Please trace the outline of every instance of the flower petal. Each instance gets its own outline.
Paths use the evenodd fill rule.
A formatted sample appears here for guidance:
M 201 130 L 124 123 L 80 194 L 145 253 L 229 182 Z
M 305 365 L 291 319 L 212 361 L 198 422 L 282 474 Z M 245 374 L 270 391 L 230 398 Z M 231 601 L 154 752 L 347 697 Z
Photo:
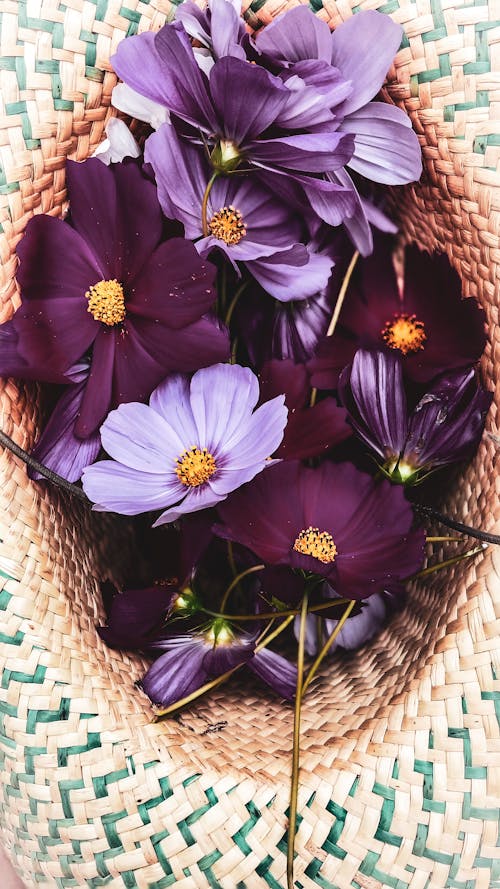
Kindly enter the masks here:
M 108 331 L 99 331 L 93 346 L 90 371 L 83 395 L 80 410 L 75 426 L 75 433 L 78 437 L 85 438 L 95 433 L 111 406 L 112 390 L 112 379 L 115 354 L 115 333 L 113 329 Z
M 287 700 L 293 700 L 296 691 L 297 677 L 297 667 L 280 655 L 267 648 L 264 648 L 254 654 L 256 655 L 248 663 L 248 667 L 265 682 L 278 694 Z
M 329 257 L 323 254 L 309 252 L 306 246 L 302 244 L 296 244 L 288 250 L 277 253 L 271 256 L 248 261 L 247 265 L 249 270 L 259 283 L 271 296 L 283 302 L 308 299 L 326 286 L 332 270 L 333 262 Z
M 171 503 L 178 501 L 183 496 L 185 489 L 173 473 L 158 474 L 139 471 L 107 459 L 94 464 L 85 470 L 82 477 L 83 488 L 88 497 L 95 504 L 94 509 L 98 511 L 116 512 L 125 515 L 133 515 L 159 510 Z
M 211 508 L 222 500 L 223 496 L 215 494 L 207 483 L 197 487 L 189 488 L 183 486 L 183 493 L 187 490 L 188 492 L 182 501 L 175 506 L 163 512 L 152 526 L 155 528 L 164 524 L 176 521 L 182 516 L 191 513 Z
M 208 676 L 202 663 L 207 649 L 201 641 L 191 637 L 178 637 L 176 645 L 172 639 L 172 648 L 156 660 L 141 681 L 142 688 L 154 703 L 167 707 L 187 696 L 207 682 Z
M 175 431 L 183 446 L 182 450 L 195 446 L 199 446 L 199 435 L 191 407 L 190 398 L 190 385 L 187 377 L 175 374 L 171 376 L 162 382 L 153 392 L 149 401 L 151 409 L 164 418 Z
M 125 157 L 137 158 L 141 153 L 140 149 L 131 132 L 124 121 L 117 118 L 111 117 L 108 122 L 105 129 L 107 137 L 98 147 L 94 152 L 92 156 L 97 158 L 107 165 L 114 163 L 123 161 Z
M 196 443 L 201 448 L 205 447 L 215 456 L 221 446 L 226 450 L 242 425 L 251 414 L 259 399 L 259 386 L 257 378 L 250 369 L 238 365 L 218 364 L 197 372 L 192 378 L 190 392 L 191 406 L 199 437 Z
M 273 124 L 279 112 L 287 102 L 289 92 L 280 80 L 268 73 L 265 69 L 233 57 L 224 57 L 216 62 L 210 73 L 210 88 L 214 104 L 221 123 L 214 129 L 220 131 L 221 125 L 224 138 L 233 141 L 239 146 L 257 137 Z M 234 83 L 238 83 L 238 90 L 233 89 Z M 241 96 L 245 96 L 245 102 L 241 101 Z
M 354 153 L 348 164 L 351 169 L 375 182 L 392 185 L 398 185 L 416 181 L 420 178 L 422 171 L 422 159 L 420 146 L 416 135 L 411 128 L 411 123 L 405 112 L 398 108 L 381 102 L 372 102 L 345 118 L 340 127 L 340 131 L 354 135 Z
M 139 471 L 162 475 L 169 474 L 174 475 L 177 457 L 183 452 L 186 446 L 183 440 L 167 420 L 150 407 L 139 402 L 121 405 L 109 414 L 101 428 L 101 432 L 103 447 L 112 458 L 126 466 Z
M 289 64 L 300 60 L 321 59 L 327 62 L 331 62 L 332 48 L 332 35 L 327 24 L 311 13 L 310 9 L 305 6 L 299 6 L 288 10 L 282 15 L 277 16 L 263 31 L 258 32 L 255 42 L 257 50 L 270 58 Z
M 167 109 L 164 105 L 145 96 L 133 89 L 127 83 L 119 83 L 113 88 L 111 101 L 113 106 L 132 118 L 148 123 L 154 130 L 158 130 L 163 124 L 169 121 L 170 117 Z

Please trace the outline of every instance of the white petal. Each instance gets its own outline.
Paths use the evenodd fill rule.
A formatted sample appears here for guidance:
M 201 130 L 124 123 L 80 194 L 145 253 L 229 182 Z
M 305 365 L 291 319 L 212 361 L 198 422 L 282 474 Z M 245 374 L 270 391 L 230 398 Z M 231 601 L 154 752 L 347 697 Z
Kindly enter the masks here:
M 163 123 L 171 121 L 166 107 L 143 96 L 124 83 L 119 83 L 114 88 L 112 92 L 112 103 L 114 107 L 132 117 L 145 122 L 151 125 L 153 129 L 157 130 Z
M 98 158 L 107 165 L 111 163 L 121 162 L 126 157 L 138 157 L 141 153 L 138 145 L 132 134 L 124 122 L 116 118 L 111 118 L 108 122 L 106 129 L 107 138 L 102 142 L 94 152 L 93 156 Z

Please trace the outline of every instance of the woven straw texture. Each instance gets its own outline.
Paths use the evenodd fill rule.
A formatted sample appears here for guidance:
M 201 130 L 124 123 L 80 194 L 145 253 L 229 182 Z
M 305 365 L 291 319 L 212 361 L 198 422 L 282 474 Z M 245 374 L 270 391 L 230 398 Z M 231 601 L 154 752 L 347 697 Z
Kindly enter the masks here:
M 119 577 L 131 548 L 126 523 L 96 518 L 79 505 L 27 481 L 24 467 L 6 451 L 0 455 L 0 804 L 3 842 L 28 887 L 144 887 L 284 889 L 292 719 L 291 709 L 252 687 L 227 686 L 175 720 L 152 726 L 150 704 L 133 686 L 143 670 L 143 660 L 106 649 L 94 632 L 101 610 L 96 581 L 107 565 Z M 308 696 L 305 706 L 295 874 L 297 889 L 446 889 L 499 889 L 498 823 L 500 736 L 499 628 L 500 550 L 489 549 L 482 558 L 441 573 L 414 591 L 408 607 L 369 648 L 333 663 Z M 500 209 L 500 7 L 497 0 L 448 3 L 369 0 L 353 8 L 381 8 L 404 26 L 406 35 L 388 79 L 387 97 L 406 108 L 421 139 L 426 171 L 421 185 L 396 192 L 393 201 L 407 236 L 424 246 L 444 248 L 463 279 L 465 293 L 476 295 L 488 313 L 490 341 L 483 363 L 484 379 L 494 388 L 500 363 L 498 292 Z M 167 0 L 3 0 L 0 70 L 3 102 L 0 132 L 3 318 L 17 305 L 14 248 L 32 212 L 62 213 L 65 156 L 83 160 L 102 139 L 114 80 L 108 59 L 123 36 L 161 26 L 172 10 Z M 474 464 L 460 478 L 444 506 L 450 515 L 485 529 L 500 531 L 497 417 L 498 389 L 486 434 Z M 26 448 L 39 428 L 37 391 L 7 382 L 1 388 L 0 426 Z M 255 0 L 246 11 L 248 24 L 257 29 L 287 7 L 281 0 Z M 313 11 L 334 26 L 352 14 L 350 0 L 313 0 Z

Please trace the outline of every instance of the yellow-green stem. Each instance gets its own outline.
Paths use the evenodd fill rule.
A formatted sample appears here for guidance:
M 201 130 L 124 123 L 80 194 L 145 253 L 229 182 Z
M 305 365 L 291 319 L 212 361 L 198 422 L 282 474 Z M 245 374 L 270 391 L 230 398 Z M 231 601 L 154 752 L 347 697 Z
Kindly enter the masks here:
M 425 541 L 429 543 L 432 542 L 437 542 L 454 541 L 459 542 L 464 538 L 460 536 L 451 536 L 427 536 Z
M 207 207 L 209 195 L 212 187 L 218 174 L 216 171 L 211 177 L 207 184 L 203 197 L 201 211 L 201 217 L 203 234 L 205 237 L 209 235 L 209 230 L 207 216 Z
M 290 792 L 289 817 L 287 840 L 287 883 L 288 889 L 293 889 L 294 883 L 294 858 L 298 794 L 300 759 L 300 730 L 304 675 L 304 662 L 306 627 L 306 621 L 308 613 L 308 591 L 306 590 L 301 606 L 297 664 L 297 678 L 294 717 L 292 763 Z
M 355 250 L 343 280 L 328 329 L 326 334 L 327 338 L 332 336 L 336 328 L 342 307 L 352 274 L 359 256 L 359 252 Z M 317 397 L 317 388 L 313 388 L 311 391 L 310 406 L 313 407 L 315 405 Z
M 343 614 L 313 663 L 304 682 L 303 689 L 304 694 L 311 683 L 324 658 L 328 652 L 333 642 L 339 633 L 348 618 L 356 603 L 355 600 L 351 600 Z
M 234 588 L 236 587 L 243 578 L 251 574 L 265 569 L 265 564 L 260 564 L 246 569 L 235 576 L 227 588 L 221 601 L 220 610 L 221 614 L 223 613 L 229 597 Z
M 293 609 L 268 612 L 258 612 L 260 613 L 237 615 L 239 614 L 225 614 L 213 611 L 206 608 L 202 608 L 203 613 L 215 618 L 224 618 L 227 620 L 236 622 L 243 621 L 269 620 L 273 618 L 278 618 L 292 616 L 294 617 L 301 613 L 301 609 Z M 350 602 L 351 600 L 343 598 L 337 598 L 329 602 L 324 602 L 309 609 L 308 614 L 314 614 Z
M 471 558 L 483 552 L 488 546 L 488 544 L 484 543 L 482 545 L 439 563 L 427 567 L 406 578 L 405 581 L 406 582 L 420 578 L 453 565 L 467 558 Z
M 226 326 L 229 327 L 235 307 L 240 297 L 248 285 L 248 281 L 244 281 L 241 285 L 237 290 L 234 295 L 229 306 L 226 316 L 225 321 Z

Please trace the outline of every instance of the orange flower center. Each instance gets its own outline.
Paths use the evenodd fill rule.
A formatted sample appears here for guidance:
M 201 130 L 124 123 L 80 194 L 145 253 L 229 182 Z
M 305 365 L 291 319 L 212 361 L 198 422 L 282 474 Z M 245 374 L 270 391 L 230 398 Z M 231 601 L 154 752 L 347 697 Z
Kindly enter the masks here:
M 235 245 L 239 243 L 246 234 L 246 227 L 243 221 L 242 213 L 232 206 L 225 206 L 214 214 L 208 224 L 209 231 L 214 237 L 223 241 L 228 245 Z
M 399 349 L 404 356 L 412 352 L 416 352 L 424 348 L 424 344 L 427 338 L 425 331 L 424 323 L 416 318 L 415 314 L 410 315 L 406 314 L 395 314 L 392 320 L 386 322 L 384 327 L 381 332 L 382 337 L 387 345 L 393 349 Z
M 108 326 L 114 326 L 122 322 L 125 318 L 126 314 L 124 294 L 122 285 L 115 279 L 102 280 L 89 288 L 85 295 L 88 301 L 88 306 L 87 311 L 93 315 L 94 319 L 103 323 Z
M 337 550 L 333 538 L 329 532 L 325 531 L 321 531 L 316 527 L 309 526 L 308 528 L 301 531 L 294 543 L 293 549 L 301 554 L 311 556 L 317 559 L 324 564 L 328 564 L 333 562 L 337 554 Z
M 206 448 L 200 449 L 194 445 L 192 448 L 183 452 L 176 462 L 176 473 L 180 481 L 185 485 L 191 487 L 196 487 L 204 483 L 215 473 L 217 468 L 214 458 Z

